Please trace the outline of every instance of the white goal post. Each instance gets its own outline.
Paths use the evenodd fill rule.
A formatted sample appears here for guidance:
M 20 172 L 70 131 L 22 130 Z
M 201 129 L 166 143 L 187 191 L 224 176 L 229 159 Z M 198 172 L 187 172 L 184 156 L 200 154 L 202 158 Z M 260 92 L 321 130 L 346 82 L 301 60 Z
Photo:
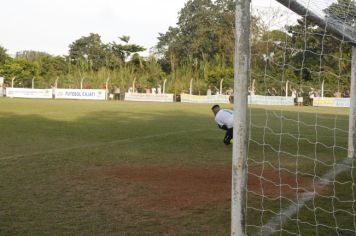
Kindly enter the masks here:
M 349 126 L 348 147 L 348 157 L 352 158 L 356 157 L 355 153 L 355 149 L 356 121 L 356 47 L 354 46 L 352 50 L 351 77 L 350 101 L 349 122 Z
M 250 0 L 237 0 L 236 4 L 235 25 L 236 29 L 235 38 L 235 57 L 234 90 L 234 110 L 240 112 L 235 112 L 234 119 L 234 134 L 232 169 L 232 195 L 231 222 L 231 235 L 245 235 L 246 231 L 245 224 L 246 206 L 245 208 L 246 196 L 246 186 L 248 143 L 248 117 L 247 119 L 248 109 L 248 93 L 250 61 Z
M 296 13 L 304 24 L 300 32 L 296 32 L 297 27 L 281 30 L 267 29 L 264 35 L 254 35 L 252 28 L 253 18 L 250 0 L 236 0 L 235 30 L 234 123 L 234 135 L 232 168 L 231 223 L 231 235 L 301 235 L 310 234 L 325 235 L 325 231 L 331 235 L 356 234 L 356 175 L 355 160 L 356 110 L 356 22 L 349 24 L 346 18 L 351 15 L 356 19 L 356 3 L 352 0 L 277 0 L 285 10 Z M 270 109 L 249 107 L 247 99 L 249 86 L 252 80 L 260 81 L 260 92 L 264 92 L 271 85 L 291 83 L 287 76 L 295 75 L 296 79 L 292 86 L 305 94 L 303 87 L 313 90 L 310 79 L 305 79 L 307 73 L 313 79 L 340 78 L 345 71 L 349 71 L 350 106 L 348 118 L 344 120 L 342 112 L 329 113 L 321 108 L 313 108 L 306 111 L 280 108 Z M 316 12 L 314 7 L 320 3 L 327 8 L 334 4 L 339 4 L 334 13 L 341 14 L 345 13 L 345 18 L 339 18 L 324 14 L 326 9 Z M 321 47 L 314 50 L 307 42 L 316 38 Z M 259 54 L 254 51 L 255 46 L 265 51 L 263 60 L 258 61 Z M 329 40 L 338 43 L 335 47 L 335 53 L 327 50 Z M 254 72 L 257 63 L 264 64 L 264 69 Z M 345 47 L 351 47 L 351 56 L 345 55 Z M 295 39 L 305 40 L 296 47 Z M 259 36 L 258 45 L 251 41 Z M 341 214 L 350 219 L 340 220 Z M 314 63 L 314 67 L 308 67 L 308 63 Z M 274 34 L 279 38 L 273 42 Z M 266 55 L 271 55 L 272 59 L 266 59 Z M 283 32 L 285 41 L 281 40 Z M 310 28 L 310 23 L 316 26 Z M 256 119 L 253 114 L 259 114 Z M 335 71 L 330 70 L 334 65 Z M 285 25 L 292 24 L 286 21 Z

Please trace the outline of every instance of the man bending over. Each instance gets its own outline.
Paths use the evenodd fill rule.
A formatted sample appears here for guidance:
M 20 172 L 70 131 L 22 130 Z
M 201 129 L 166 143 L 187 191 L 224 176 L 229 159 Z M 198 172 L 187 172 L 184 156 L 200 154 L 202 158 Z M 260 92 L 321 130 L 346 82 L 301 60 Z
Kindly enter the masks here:
M 221 109 L 219 105 L 215 105 L 211 108 L 213 112 L 215 117 L 215 121 L 217 122 L 219 128 L 227 131 L 225 135 L 224 140 L 225 145 L 228 145 L 232 143 L 233 135 L 233 111 L 228 109 Z

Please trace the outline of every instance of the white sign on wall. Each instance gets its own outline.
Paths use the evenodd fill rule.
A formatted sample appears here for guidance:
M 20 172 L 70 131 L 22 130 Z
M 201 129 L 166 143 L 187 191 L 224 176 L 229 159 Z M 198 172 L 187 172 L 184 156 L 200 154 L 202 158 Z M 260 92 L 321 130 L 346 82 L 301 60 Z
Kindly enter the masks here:
M 313 99 L 313 106 L 326 107 L 350 107 L 350 98 L 340 98 L 328 97 L 320 98 L 322 97 L 317 97 Z
M 185 94 L 181 94 L 181 102 L 186 103 L 205 103 L 209 104 L 218 103 L 229 103 L 229 95 L 212 95 L 204 96 Z
M 172 102 L 174 101 L 173 97 L 175 96 L 172 94 L 159 94 L 141 93 L 125 93 L 125 101 L 138 101 L 157 102 Z
M 6 88 L 6 95 L 7 97 L 18 98 L 52 98 L 52 96 L 51 89 L 39 89 L 21 88 Z
M 270 96 L 254 95 L 250 95 L 249 97 L 248 95 L 248 100 L 249 104 L 258 105 L 289 105 L 293 106 L 294 104 L 294 100 L 292 97 L 278 96 Z M 197 103 L 214 104 L 229 103 L 229 95 L 216 95 L 202 96 L 186 94 L 181 94 L 181 102 L 188 103 Z
M 88 100 L 106 100 L 106 90 L 100 89 L 55 89 L 55 98 L 58 99 L 69 99 Z
M 0 77 L 0 97 L 3 97 L 4 93 L 4 89 L 2 87 L 4 82 L 4 78 L 2 77 Z
M 249 97 L 248 95 L 248 100 L 249 104 L 258 105 L 283 105 L 281 106 L 288 105 L 293 106 L 294 104 L 294 99 L 293 97 L 277 96 L 270 96 L 254 95 L 250 95 Z

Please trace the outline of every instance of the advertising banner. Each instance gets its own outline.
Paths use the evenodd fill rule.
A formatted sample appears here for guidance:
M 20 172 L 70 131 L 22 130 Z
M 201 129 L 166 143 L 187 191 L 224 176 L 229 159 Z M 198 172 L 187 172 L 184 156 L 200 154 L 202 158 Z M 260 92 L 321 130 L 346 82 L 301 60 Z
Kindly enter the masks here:
M 4 78 L 2 77 L 0 77 L 0 97 L 3 97 L 4 93 L 4 91 L 3 87 L 2 87 L 4 82 Z
M 293 106 L 294 104 L 294 100 L 292 97 L 278 96 L 270 96 L 254 95 L 250 95 L 249 97 L 248 95 L 248 100 L 249 104 L 256 105 L 275 105 L 282 106 L 286 105 Z
M 174 95 L 172 94 L 158 94 L 140 93 L 125 93 L 125 101 L 136 101 L 155 102 L 173 102 L 174 100 Z
M 58 99 L 68 99 L 87 100 L 106 100 L 106 90 L 100 89 L 55 89 L 55 98 Z
M 204 96 L 185 94 L 181 94 L 181 102 L 186 103 L 206 103 L 210 104 L 219 103 L 229 103 L 229 95 L 214 95 Z
M 51 89 L 40 89 L 22 88 L 6 88 L 6 95 L 7 97 L 16 98 L 46 98 L 44 99 L 52 98 L 52 94 Z
M 350 107 L 350 98 L 337 98 L 327 97 L 321 98 L 322 97 L 317 97 L 313 99 L 313 106 L 320 107 Z
M 248 96 L 248 100 L 249 104 L 260 105 L 289 105 L 293 106 L 294 105 L 294 101 L 292 97 L 278 96 L 271 96 L 251 95 L 253 96 Z M 200 103 L 215 104 L 229 103 L 229 95 L 220 95 L 202 96 L 185 94 L 181 94 L 181 102 L 188 103 Z

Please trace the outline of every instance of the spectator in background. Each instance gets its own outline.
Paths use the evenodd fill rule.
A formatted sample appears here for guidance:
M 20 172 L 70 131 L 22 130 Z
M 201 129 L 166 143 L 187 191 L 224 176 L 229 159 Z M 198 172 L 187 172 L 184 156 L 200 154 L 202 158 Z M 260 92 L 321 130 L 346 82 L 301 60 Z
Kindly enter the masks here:
M 211 86 L 209 86 L 207 92 L 207 96 L 211 96 L 212 95 Z
M 52 95 L 52 99 L 55 99 L 56 87 L 53 85 L 51 85 Z
M 298 95 L 297 100 L 297 105 L 299 106 L 303 106 L 303 102 L 304 98 L 303 100 L 304 94 L 304 92 L 302 88 L 300 88 L 297 95 Z
M 281 96 L 286 96 L 286 92 L 284 86 L 281 90 Z
M 296 89 L 292 88 L 289 90 L 291 91 L 291 95 L 295 103 L 298 101 L 296 101 L 297 97 L 297 93 Z
M 156 88 L 153 87 L 152 90 L 152 94 L 156 94 Z
M 135 88 L 136 88 L 136 91 L 133 92 L 137 93 L 142 93 L 143 91 L 143 89 L 139 83 Z
M 267 88 L 266 96 L 271 96 L 272 95 L 270 90 L 271 89 Z
M 116 85 L 114 88 L 114 93 L 113 91 L 114 95 L 114 100 L 119 100 L 120 98 L 120 92 L 121 94 L 120 87 L 119 89 Z
M 277 90 L 273 87 L 272 86 L 271 92 L 271 96 L 276 96 L 277 94 Z
M 337 91 L 334 93 L 334 97 L 339 98 L 343 97 L 342 96 L 341 92 Z
M 311 90 L 309 92 L 309 97 L 311 105 L 313 105 L 313 101 L 315 97 L 315 92 L 313 88 L 311 88 Z
M 253 86 L 253 88 L 249 87 L 248 90 L 249 95 L 255 95 L 255 90 Z M 233 92 L 233 91 L 231 88 L 231 94 L 229 94 L 230 96 Z
M 350 97 L 350 93 L 349 90 L 345 90 L 343 93 L 343 97 L 345 98 L 349 98 Z
M 230 104 L 233 104 L 234 102 L 234 95 L 233 94 L 229 96 L 229 100 Z

